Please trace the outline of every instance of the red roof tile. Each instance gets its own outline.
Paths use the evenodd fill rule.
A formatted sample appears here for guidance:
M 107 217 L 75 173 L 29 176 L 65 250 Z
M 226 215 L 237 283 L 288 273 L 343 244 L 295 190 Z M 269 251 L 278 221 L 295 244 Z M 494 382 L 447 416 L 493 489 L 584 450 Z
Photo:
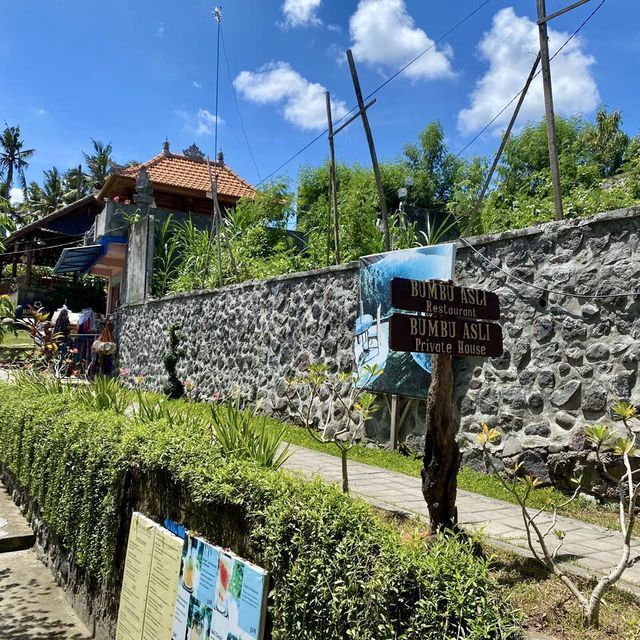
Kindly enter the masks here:
M 147 169 L 151 182 L 155 185 L 164 185 L 177 188 L 203 192 L 211 192 L 211 186 L 208 167 L 206 161 L 198 161 L 183 155 L 164 152 L 144 163 L 118 171 L 118 175 L 135 178 L 142 167 Z M 225 165 L 221 165 L 216 162 L 211 162 L 211 170 L 217 180 L 218 193 L 222 197 L 227 197 L 234 200 L 243 197 L 254 197 L 255 189 Z

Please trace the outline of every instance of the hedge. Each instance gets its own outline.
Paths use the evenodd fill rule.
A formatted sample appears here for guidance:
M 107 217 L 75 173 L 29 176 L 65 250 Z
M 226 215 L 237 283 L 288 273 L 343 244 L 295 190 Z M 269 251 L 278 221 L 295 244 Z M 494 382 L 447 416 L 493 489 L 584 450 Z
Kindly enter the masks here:
M 471 543 L 460 539 L 440 539 L 426 546 L 418 541 L 403 541 L 394 525 L 384 522 L 368 505 L 318 481 L 310 482 L 281 471 L 273 471 L 223 459 L 213 446 L 207 429 L 171 427 L 163 422 L 142 424 L 108 411 L 94 412 L 79 403 L 73 391 L 47 395 L 0 383 L 0 460 L 37 504 L 43 521 L 90 576 L 116 593 L 122 569 L 125 530 L 132 507 L 137 509 L 133 479 L 137 478 L 144 494 L 150 492 L 173 513 L 150 514 L 183 517 L 185 525 L 213 537 L 212 542 L 234 548 L 234 541 L 245 540 L 240 550 L 272 573 L 269 606 L 272 638 L 279 640 L 314 639 L 322 638 L 370 640 L 514 639 L 521 637 L 517 614 L 490 573 L 488 561 L 472 553 Z M 192 508 L 176 504 L 187 496 Z

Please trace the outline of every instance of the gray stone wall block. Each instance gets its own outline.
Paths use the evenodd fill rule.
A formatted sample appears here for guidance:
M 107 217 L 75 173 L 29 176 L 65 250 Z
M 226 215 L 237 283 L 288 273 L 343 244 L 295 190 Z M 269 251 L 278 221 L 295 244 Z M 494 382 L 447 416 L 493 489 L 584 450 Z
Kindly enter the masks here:
M 577 451 L 580 429 L 594 421 L 610 423 L 609 404 L 621 398 L 640 403 L 637 369 L 640 352 L 640 297 L 627 296 L 599 299 L 587 297 L 633 290 L 640 271 L 640 208 L 603 213 L 588 220 L 562 222 L 459 241 L 455 277 L 459 284 L 493 290 L 500 297 L 504 338 L 504 356 L 492 359 L 457 359 L 455 369 L 455 409 L 466 459 L 477 461 L 476 433 L 484 421 L 501 430 L 531 454 L 525 458 L 528 465 L 548 478 L 546 454 L 558 455 L 556 467 L 563 466 L 563 452 Z M 181 376 L 193 380 L 196 398 L 204 400 L 217 393 L 224 395 L 237 391 L 247 400 L 264 402 L 264 408 L 288 420 L 296 420 L 295 402 L 283 380 L 303 370 L 311 361 L 324 361 L 334 370 L 350 371 L 353 367 L 352 338 L 358 303 L 358 270 L 355 264 L 204 291 L 124 306 L 118 313 L 119 365 L 145 377 L 145 386 L 159 391 L 166 375 L 161 361 L 166 349 L 166 332 L 172 324 L 182 325 L 187 356 L 177 365 Z M 414 402 L 408 411 L 399 438 L 420 447 L 424 430 L 425 402 Z M 368 428 L 368 436 L 382 441 L 389 438 L 389 411 L 385 403 Z M 321 414 L 322 400 L 318 400 L 317 412 Z M 583 297 L 562 295 L 571 291 Z M 400 402 L 400 415 L 407 403 Z

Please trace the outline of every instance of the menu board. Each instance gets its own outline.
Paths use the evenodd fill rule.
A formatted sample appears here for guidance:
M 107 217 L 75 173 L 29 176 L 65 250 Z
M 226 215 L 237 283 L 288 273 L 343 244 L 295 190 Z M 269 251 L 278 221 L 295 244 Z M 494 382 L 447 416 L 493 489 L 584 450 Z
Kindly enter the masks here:
M 267 572 L 223 549 L 190 534 L 181 526 L 169 521 L 171 530 L 162 527 L 139 513 L 134 513 L 131 521 L 116 634 L 116 640 L 262 640 L 264 634 L 267 594 Z
M 267 575 L 265 571 L 218 547 L 212 545 L 197 537 L 187 536 L 183 547 L 182 568 L 177 592 L 172 640 L 259 640 L 263 638 L 267 591 Z
M 116 640 L 170 640 L 178 578 L 180 571 L 183 541 L 141 514 L 136 512 L 132 517 L 121 593 L 116 635 Z
M 172 631 L 174 609 L 178 587 L 183 541 L 164 529 L 158 526 L 155 536 L 152 556 L 144 626 L 142 640 L 170 640 Z
M 155 535 L 157 526 L 153 521 L 138 513 L 134 513 L 131 520 L 129 536 L 117 623 L 116 640 L 141 640 L 143 632 L 152 555 Z

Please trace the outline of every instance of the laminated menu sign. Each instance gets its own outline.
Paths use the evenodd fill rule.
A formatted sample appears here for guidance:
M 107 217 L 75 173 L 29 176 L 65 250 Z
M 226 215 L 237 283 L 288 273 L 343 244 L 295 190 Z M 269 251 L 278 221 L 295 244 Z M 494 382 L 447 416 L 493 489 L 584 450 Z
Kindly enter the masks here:
M 124 571 L 117 625 L 116 640 L 141 640 L 143 631 L 152 554 L 157 524 L 138 513 L 134 513 L 131 520 L 128 545 Z
M 142 640 L 169 640 L 171 636 L 181 562 L 182 548 L 182 540 L 158 526 L 155 535 L 149 580 L 149 585 Z
M 141 514 L 134 513 L 131 521 L 116 633 L 116 640 L 170 640 L 173 621 L 178 578 L 180 572 L 183 541 Z
M 181 573 L 176 601 L 172 640 L 259 640 L 263 637 L 266 606 L 267 584 L 266 572 L 234 555 L 195 537 L 187 537 L 184 544 Z

